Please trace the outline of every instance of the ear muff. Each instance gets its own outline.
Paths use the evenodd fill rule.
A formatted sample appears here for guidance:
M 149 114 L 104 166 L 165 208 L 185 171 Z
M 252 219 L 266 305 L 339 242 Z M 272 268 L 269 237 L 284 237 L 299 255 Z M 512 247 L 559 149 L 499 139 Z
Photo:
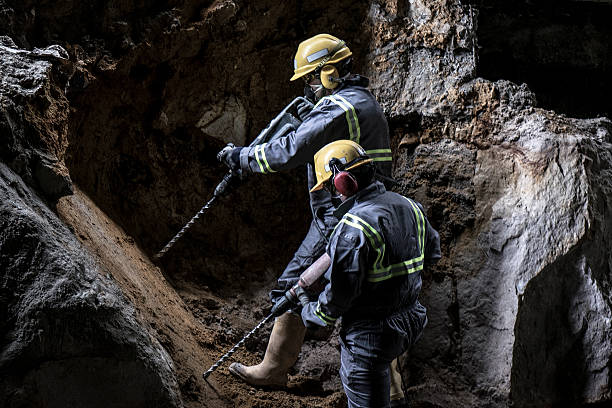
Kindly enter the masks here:
M 337 87 L 339 83 L 339 73 L 335 66 L 331 65 L 325 65 L 320 72 L 320 77 L 321 83 L 325 89 L 333 89 Z
M 358 190 L 358 183 L 356 179 L 350 172 L 346 171 L 340 171 L 334 176 L 333 181 L 334 186 L 337 192 L 341 194 L 346 197 L 350 197 L 354 195 Z

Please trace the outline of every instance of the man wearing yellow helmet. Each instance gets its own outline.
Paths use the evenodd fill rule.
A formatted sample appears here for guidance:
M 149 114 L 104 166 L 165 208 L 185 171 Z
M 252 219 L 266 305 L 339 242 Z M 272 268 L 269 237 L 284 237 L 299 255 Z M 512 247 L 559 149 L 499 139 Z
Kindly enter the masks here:
M 325 145 L 336 140 L 350 140 L 361 144 L 372 159 L 379 175 L 388 179 L 391 175 L 391 152 L 388 125 L 382 109 L 368 89 L 368 78 L 350 73 L 350 58 L 352 54 L 345 42 L 329 34 L 318 34 L 299 44 L 294 61 L 294 74 L 290 80 L 304 79 L 306 96 L 316 103 L 310 113 L 301 106 L 299 113 L 302 123 L 294 132 L 273 141 L 252 147 L 236 147 L 223 149 L 218 155 L 234 172 L 267 174 L 291 169 L 303 165 L 307 165 L 309 190 L 317 183 L 312 162 L 314 154 Z M 294 364 L 299 353 L 306 329 L 297 315 L 287 313 L 276 319 L 263 361 L 258 365 L 247 367 L 239 363 L 231 364 L 230 372 L 252 385 L 286 385 L 288 369 Z M 300 274 L 324 253 L 327 240 L 337 221 L 333 216 L 332 196 L 324 190 L 311 191 L 310 198 L 313 218 L 309 231 L 291 260 L 278 280 L 278 287 L 270 293 L 273 302 L 282 297 L 286 290 L 296 283 Z
M 341 357 L 340 377 L 348 400 L 348 407 L 390 407 L 391 362 L 419 338 L 427 321 L 426 310 L 418 301 L 421 284 L 421 274 L 426 264 L 436 262 L 440 257 L 439 236 L 426 219 L 422 206 L 417 202 L 385 189 L 383 184 L 375 180 L 372 160 L 358 144 L 348 141 L 336 141 L 325 146 L 313 157 L 318 181 L 311 191 L 325 189 L 342 199 L 335 213 L 339 221 L 331 236 L 325 252 L 331 257 L 331 264 L 325 275 L 327 285 L 316 301 L 304 303 L 301 314 L 305 327 L 333 326 L 338 318 L 342 316 L 342 327 L 340 331 Z

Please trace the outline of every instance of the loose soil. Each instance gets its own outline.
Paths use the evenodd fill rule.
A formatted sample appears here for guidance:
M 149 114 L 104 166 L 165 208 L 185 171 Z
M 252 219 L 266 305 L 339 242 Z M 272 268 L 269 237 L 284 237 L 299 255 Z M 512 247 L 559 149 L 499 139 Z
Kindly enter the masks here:
M 127 234 L 91 201 L 80 189 L 76 187 L 74 195 L 62 198 L 57 204 L 57 212 L 89 251 L 97 258 L 102 272 L 112 277 L 138 309 L 141 319 L 172 357 L 185 405 L 191 407 L 312 407 L 330 408 L 347 406 L 338 375 L 339 359 L 337 333 L 325 335 L 308 334 L 297 364 L 291 373 L 287 390 L 260 389 L 246 385 L 229 374 L 227 367 L 232 360 L 248 364 L 258 363 L 263 355 L 270 331 L 271 323 L 250 338 L 242 348 L 204 381 L 201 375 L 260 321 L 264 318 L 269 310 L 269 302 L 266 294 L 270 287 L 258 285 L 247 292 L 240 292 L 246 285 L 242 282 L 229 282 L 224 292 L 237 289 L 234 297 L 220 297 L 205 285 L 185 281 L 173 282 L 153 263 Z

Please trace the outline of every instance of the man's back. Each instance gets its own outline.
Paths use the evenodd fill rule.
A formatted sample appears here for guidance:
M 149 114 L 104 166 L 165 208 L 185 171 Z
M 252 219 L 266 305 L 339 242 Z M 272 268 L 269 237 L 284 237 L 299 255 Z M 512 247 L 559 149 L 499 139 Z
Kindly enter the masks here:
M 353 302 L 346 315 L 362 318 L 383 318 L 397 311 L 411 306 L 416 302 L 421 286 L 421 273 L 427 261 L 434 261 L 440 258 L 438 234 L 428 222 L 419 203 L 393 192 L 386 191 L 382 183 L 376 182 L 359 193 L 351 207 L 343 216 L 334 233 L 339 235 L 338 239 L 350 241 L 366 253 L 359 271 L 362 283 L 360 292 Z M 357 272 L 349 269 L 349 273 Z M 368 246 L 365 251 L 362 246 Z

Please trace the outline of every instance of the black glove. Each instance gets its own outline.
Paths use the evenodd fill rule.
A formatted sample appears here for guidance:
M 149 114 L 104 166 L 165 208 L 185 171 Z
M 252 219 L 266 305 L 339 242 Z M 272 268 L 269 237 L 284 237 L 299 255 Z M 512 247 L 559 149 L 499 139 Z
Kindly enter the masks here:
M 313 105 L 310 103 L 304 101 L 297 105 L 297 112 L 298 116 L 301 121 L 304 121 L 308 115 L 309 115 L 313 108 Z
M 243 148 L 241 147 L 235 147 L 233 143 L 228 143 L 217 155 L 217 160 L 227 165 L 231 171 L 241 175 L 240 157 L 240 153 Z
M 272 304 L 276 304 L 281 298 L 283 298 L 286 291 L 286 290 L 277 289 L 273 289 L 269 294 L 270 299 L 272 303 Z

